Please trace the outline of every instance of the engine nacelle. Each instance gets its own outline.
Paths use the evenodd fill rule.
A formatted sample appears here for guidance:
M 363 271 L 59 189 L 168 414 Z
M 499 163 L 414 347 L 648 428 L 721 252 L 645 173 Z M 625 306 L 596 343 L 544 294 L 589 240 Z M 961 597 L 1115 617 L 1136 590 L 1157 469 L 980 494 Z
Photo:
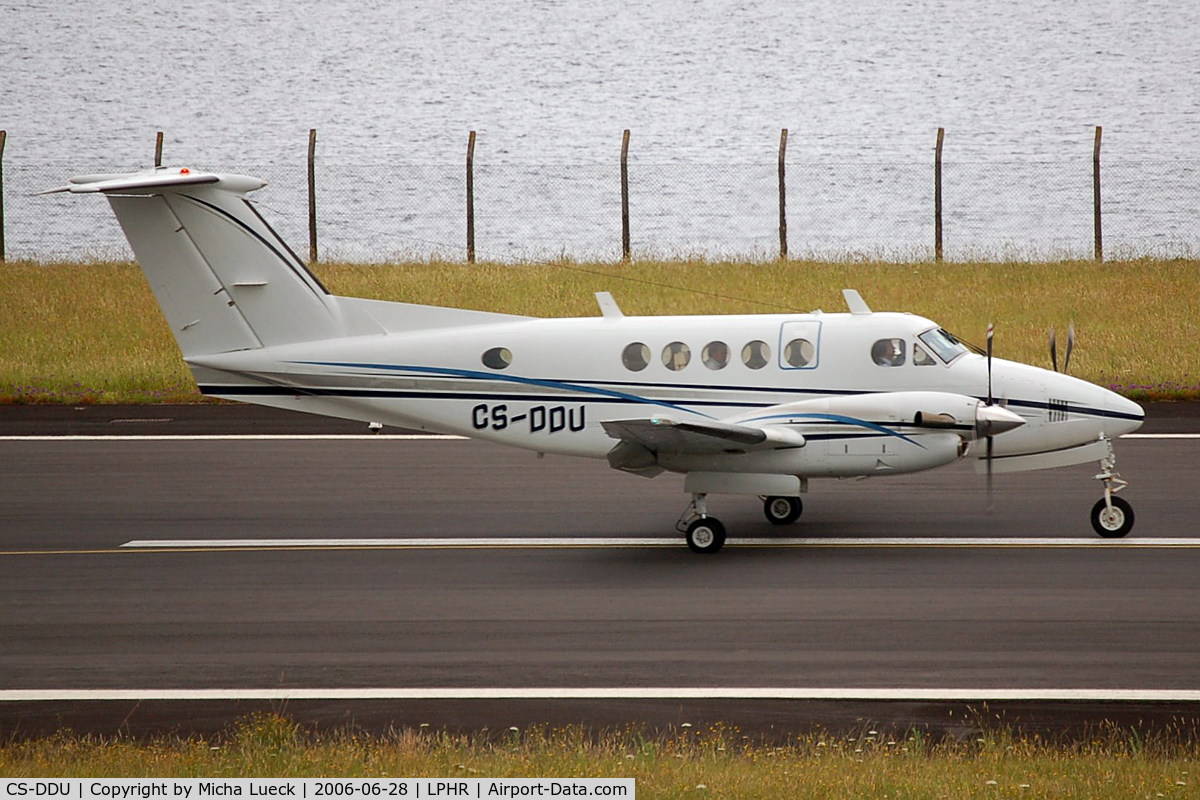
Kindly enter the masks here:
M 916 472 L 952 463 L 963 455 L 963 440 L 957 433 L 942 431 L 895 437 L 848 438 L 844 436 L 822 439 L 820 434 L 809 436 L 806 447 L 758 451 L 734 454 L 659 454 L 658 465 L 668 470 L 682 472 L 768 473 L 794 475 L 798 477 L 855 477 Z
M 777 426 L 803 435 L 804 447 L 767 449 L 740 453 L 694 454 L 658 454 L 658 466 L 673 471 L 780 473 L 806 477 L 844 477 L 915 472 L 949 464 L 965 455 L 965 442 L 984 436 L 996 435 L 1023 424 L 1022 418 L 998 406 L 988 406 L 973 397 L 945 392 L 891 392 L 799 401 L 760 409 L 726 421 L 731 424 L 747 426 Z

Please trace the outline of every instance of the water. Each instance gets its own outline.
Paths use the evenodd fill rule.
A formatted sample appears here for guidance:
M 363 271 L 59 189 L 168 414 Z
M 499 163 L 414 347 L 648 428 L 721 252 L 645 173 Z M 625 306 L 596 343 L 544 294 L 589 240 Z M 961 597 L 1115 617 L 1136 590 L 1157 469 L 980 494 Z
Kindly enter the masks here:
M 5 65 L 0 124 L 9 134 L 5 163 L 8 256 L 124 252 L 115 223 L 95 198 L 27 197 L 76 173 L 142 167 L 152 160 L 155 129 L 165 131 L 164 162 L 258 174 L 272 182 L 257 197 L 294 245 L 305 244 L 304 162 L 309 128 L 318 128 L 319 213 L 324 254 L 362 259 L 438 253 L 463 257 L 466 132 L 476 129 L 477 242 L 481 256 L 565 254 L 614 258 L 620 255 L 619 147 L 622 129 L 629 128 L 632 238 L 637 252 L 773 255 L 778 246 L 776 164 L 780 128 L 788 127 L 788 223 L 792 253 L 928 253 L 932 247 L 932 153 L 937 126 L 945 128 L 947 253 L 1088 254 L 1091 249 L 1091 153 L 1095 124 L 1104 125 L 1105 244 L 1140 252 L 1195 248 L 1200 241 L 1200 4 L 1165 2 L 998 3 L 994 0 L 815 3 L 767 2 L 437 2 L 263 1 L 250 5 L 201 0 L 180 4 L 113 1 L 94 3 L 5 2 L 0 8 L 0 54 Z

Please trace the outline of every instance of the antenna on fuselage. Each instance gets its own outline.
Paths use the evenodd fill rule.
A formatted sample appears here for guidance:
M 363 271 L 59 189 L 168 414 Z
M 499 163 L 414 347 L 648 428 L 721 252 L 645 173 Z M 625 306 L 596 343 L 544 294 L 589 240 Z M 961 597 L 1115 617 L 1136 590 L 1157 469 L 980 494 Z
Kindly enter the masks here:
M 863 299 L 857 290 L 846 288 L 842 292 L 851 314 L 856 315 L 869 315 L 873 312 Z

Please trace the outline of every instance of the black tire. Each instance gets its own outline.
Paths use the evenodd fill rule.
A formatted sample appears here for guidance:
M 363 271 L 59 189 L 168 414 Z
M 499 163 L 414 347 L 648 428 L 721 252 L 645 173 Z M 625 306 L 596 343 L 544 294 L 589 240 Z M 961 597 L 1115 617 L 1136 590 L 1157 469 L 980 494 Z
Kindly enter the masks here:
M 686 535 L 687 546 L 695 553 L 702 554 L 716 553 L 723 547 L 726 537 L 724 526 L 716 519 L 712 517 L 705 517 L 695 521 L 689 525 Z
M 803 506 L 799 497 L 793 497 L 768 496 L 764 501 L 764 513 L 768 521 L 775 525 L 785 525 L 793 523 L 802 515 Z
M 1096 503 L 1091 512 L 1091 521 L 1094 529 L 1099 536 L 1106 538 L 1121 538 L 1128 534 L 1133 527 L 1135 519 L 1132 507 L 1127 501 L 1118 497 L 1112 497 L 1113 515 L 1109 516 L 1106 501 L 1102 499 Z

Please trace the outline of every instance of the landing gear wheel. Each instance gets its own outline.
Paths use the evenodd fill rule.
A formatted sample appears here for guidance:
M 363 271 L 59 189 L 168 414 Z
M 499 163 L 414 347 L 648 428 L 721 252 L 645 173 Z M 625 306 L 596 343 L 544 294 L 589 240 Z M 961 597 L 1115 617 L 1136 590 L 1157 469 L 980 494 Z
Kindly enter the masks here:
M 793 523 L 801 516 L 803 508 L 800 498 L 794 497 L 768 496 L 764 502 L 764 512 L 768 521 L 776 525 L 784 525 Z
M 1105 538 L 1117 538 L 1124 537 L 1132 528 L 1134 524 L 1134 513 L 1131 505 L 1123 499 L 1118 497 L 1111 497 L 1112 508 L 1111 512 L 1104 498 L 1099 500 L 1092 509 L 1091 514 L 1092 525 L 1097 534 Z
M 712 517 L 703 517 L 691 523 L 686 532 L 686 539 L 688 547 L 694 552 L 700 554 L 710 554 L 719 551 L 725 543 L 726 536 L 724 526 L 716 519 Z

